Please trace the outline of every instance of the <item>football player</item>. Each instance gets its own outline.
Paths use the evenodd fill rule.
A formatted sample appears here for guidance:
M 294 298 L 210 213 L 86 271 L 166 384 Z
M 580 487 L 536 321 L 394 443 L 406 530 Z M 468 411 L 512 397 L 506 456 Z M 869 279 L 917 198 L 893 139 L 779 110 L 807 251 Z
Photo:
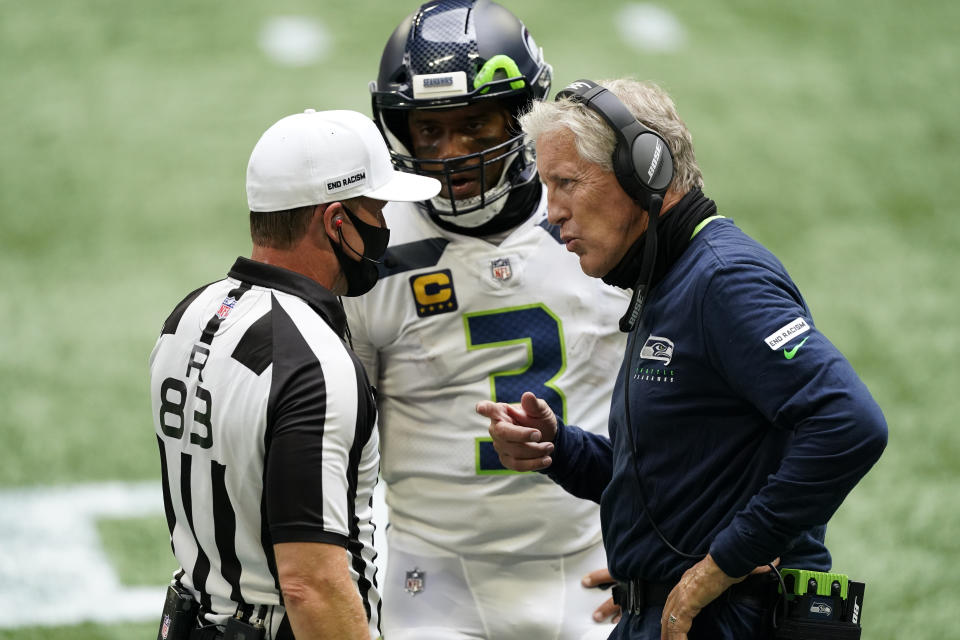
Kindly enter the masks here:
M 508 471 L 500 464 L 487 432 L 487 421 L 473 411 L 479 400 L 518 402 L 523 391 L 536 388 L 562 418 L 605 434 L 612 386 L 626 339 L 615 324 L 629 302 L 626 293 L 585 275 L 546 217 L 546 194 L 537 176 L 532 143 L 521 134 L 515 118 L 532 101 L 546 98 L 551 85 L 551 68 L 524 24 L 505 8 L 488 0 L 437 0 L 424 4 L 397 27 L 384 48 L 377 80 L 371 84 L 373 112 L 399 169 L 441 179 L 440 195 L 408 208 L 391 203 L 383 210 L 392 231 L 377 286 L 365 297 L 344 300 L 354 345 L 379 393 L 383 477 L 389 513 L 387 574 L 384 582 L 383 632 L 390 640 L 445 638 L 607 638 L 616 611 L 604 591 L 584 587 L 583 577 L 608 578 L 597 505 L 568 495 L 544 475 Z

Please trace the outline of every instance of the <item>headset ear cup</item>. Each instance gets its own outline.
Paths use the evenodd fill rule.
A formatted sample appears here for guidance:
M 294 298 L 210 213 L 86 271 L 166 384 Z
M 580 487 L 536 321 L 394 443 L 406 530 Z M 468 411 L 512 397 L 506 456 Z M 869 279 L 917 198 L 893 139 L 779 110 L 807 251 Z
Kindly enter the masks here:
M 648 208 L 650 195 L 645 185 L 640 179 L 636 170 L 630 147 L 621 140 L 618 140 L 612 156 L 614 172 L 620 185 L 626 193 L 641 204 L 644 208 Z
M 613 170 L 619 179 L 621 176 L 628 177 L 634 173 L 634 165 L 629 148 L 618 138 L 612 157 Z
M 634 139 L 631 148 L 631 158 L 636 178 L 643 186 L 644 190 L 652 194 L 664 194 L 673 178 L 673 166 L 672 155 L 666 142 L 659 136 L 651 131 L 639 135 Z
M 625 191 L 634 198 L 642 201 L 644 194 L 643 184 L 637 181 L 637 174 L 634 170 L 633 159 L 630 152 L 630 148 L 624 144 L 622 140 L 617 140 L 617 146 L 613 148 L 613 155 L 611 159 L 613 162 L 613 172 L 624 191 Z
M 652 195 L 664 195 L 673 179 L 674 167 L 671 152 L 665 140 L 638 120 L 616 96 L 603 87 L 591 81 L 583 79 L 573 83 L 556 95 L 555 100 L 568 98 L 597 113 L 614 131 L 617 141 L 611 158 L 615 175 L 624 191 L 649 211 Z

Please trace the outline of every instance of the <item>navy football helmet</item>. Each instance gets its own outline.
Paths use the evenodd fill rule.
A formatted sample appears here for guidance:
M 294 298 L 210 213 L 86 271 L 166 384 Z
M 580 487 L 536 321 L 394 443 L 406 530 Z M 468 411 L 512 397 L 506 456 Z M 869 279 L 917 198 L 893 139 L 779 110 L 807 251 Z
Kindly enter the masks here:
M 552 70 L 523 23 L 506 8 L 489 0 L 434 0 L 424 4 L 395 29 L 383 51 L 378 77 L 370 86 L 374 119 L 386 137 L 395 166 L 401 170 L 436 177 L 447 187 L 441 195 L 424 204 L 439 224 L 481 233 L 502 230 L 531 214 L 539 189 L 532 141 L 527 140 L 517 126 L 516 117 L 531 101 L 545 99 L 551 86 Z M 420 159 L 412 156 L 408 117 L 413 109 L 441 109 L 474 104 L 496 99 L 512 113 L 508 140 L 479 153 L 446 159 Z M 451 180 L 456 171 L 464 172 L 465 166 L 482 174 L 481 195 L 457 200 L 441 196 L 453 193 Z M 501 176 L 486 176 L 492 164 L 505 160 Z

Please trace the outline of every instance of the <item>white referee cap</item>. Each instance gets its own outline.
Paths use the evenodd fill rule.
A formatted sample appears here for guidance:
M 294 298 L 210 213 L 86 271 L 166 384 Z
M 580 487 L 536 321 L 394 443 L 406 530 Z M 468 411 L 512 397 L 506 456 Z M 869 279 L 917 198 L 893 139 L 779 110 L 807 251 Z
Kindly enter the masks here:
M 290 115 L 278 121 L 263 134 L 253 150 L 247 167 L 246 188 L 249 210 L 259 212 L 277 211 L 363 196 L 386 201 L 423 201 L 438 195 L 440 182 L 433 178 L 397 171 L 393 167 L 386 144 L 373 121 L 365 115 L 349 110 L 316 111 L 308 108 L 304 113 Z

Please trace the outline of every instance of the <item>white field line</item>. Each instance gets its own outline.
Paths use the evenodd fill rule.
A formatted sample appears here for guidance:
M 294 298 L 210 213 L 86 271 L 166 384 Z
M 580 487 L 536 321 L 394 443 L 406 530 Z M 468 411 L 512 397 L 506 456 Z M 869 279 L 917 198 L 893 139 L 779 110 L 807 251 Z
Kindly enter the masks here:
M 134 518 L 164 514 L 160 482 L 124 483 L 106 483 L 0 490 L 0 629 L 30 626 L 66 626 L 85 622 L 106 623 L 159 620 L 166 586 L 126 587 L 122 585 L 102 546 L 95 523 L 100 518 Z M 382 488 L 384 483 L 379 483 L 374 507 L 380 533 L 386 516 Z M 168 555 L 172 574 L 177 566 L 168 546 L 160 551 Z M 378 549 L 381 571 L 386 558 L 386 549 Z

